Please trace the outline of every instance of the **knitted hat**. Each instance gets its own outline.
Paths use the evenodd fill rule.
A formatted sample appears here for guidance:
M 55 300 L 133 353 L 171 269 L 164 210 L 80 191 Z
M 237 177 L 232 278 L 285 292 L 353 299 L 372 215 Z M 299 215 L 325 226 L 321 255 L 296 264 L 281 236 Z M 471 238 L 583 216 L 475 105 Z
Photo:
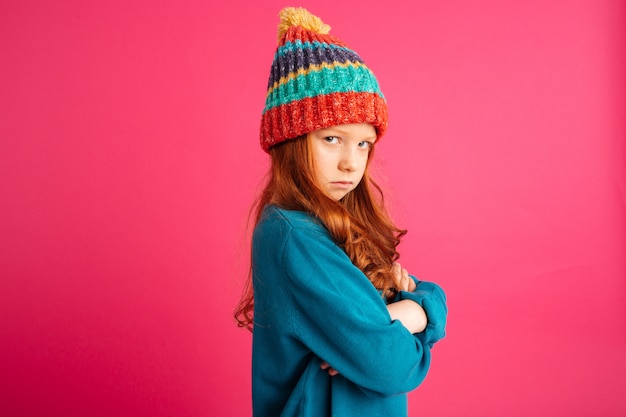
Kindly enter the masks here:
M 271 146 L 316 130 L 342 124 L 357 123 L 368 123 L 375 127 L 379 138 L 385 133 L 388 122 L 386 101 L 374 75 L 357 54 L 342 41 L 328 34 L 330 27 L 304 9 L 288 7 L 282 10 L 279 15 L 281 20 L 278 33 L 278 45 L 271 69 L 265 106 L 262 117 L 260 139 L 262 148 L 267 152 Z

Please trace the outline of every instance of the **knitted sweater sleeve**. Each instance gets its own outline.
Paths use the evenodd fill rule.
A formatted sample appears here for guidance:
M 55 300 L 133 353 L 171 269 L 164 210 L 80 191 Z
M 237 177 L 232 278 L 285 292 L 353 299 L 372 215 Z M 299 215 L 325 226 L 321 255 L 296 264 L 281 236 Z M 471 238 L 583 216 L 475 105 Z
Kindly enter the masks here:
M 364 274 L 352 264 L 345 252 L 338 247 L 323 230 L 293 228 L 288 232 L 282 251 L 282 261 L 289 299 L 292 328 L 293 334 L 317 356 L 328 363 L 340 373 L 340 377 L 346 378 L 368 394 L 385 396 L 408 392 L 417 387 L 424 379 L 430 366 L 430 339 L 425 340 L 412 334 L 398 321 L 392 321 L 382 298 Z

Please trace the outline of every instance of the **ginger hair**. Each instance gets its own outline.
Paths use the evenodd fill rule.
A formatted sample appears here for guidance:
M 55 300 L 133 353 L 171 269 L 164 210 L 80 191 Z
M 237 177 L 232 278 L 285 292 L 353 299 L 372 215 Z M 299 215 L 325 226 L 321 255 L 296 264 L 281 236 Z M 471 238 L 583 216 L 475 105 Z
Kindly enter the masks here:
M 406 231 L 395 226 L 385 209 L 383 192 L 369 174 L 369 166 L 375 148 L 370 149 L 367 165 L 363 177 L 358 186 L 339 201 L 335 201 L 324 194 L 316 184 L 313 172 L 313 161 L 307 134 L 281 143 L 270 148 L 271 166 L 266 186 L 254 204 L 251 211 L 255 227 L 260 220 L 265 205 L 272 204 L 284 209 L 304 211 L 316 218 L 326 227 L 336 244 L 346 252 L 353 264 L 363 272 L 377 289 L 382 291 L 383 297 L 390 298 L 398 292 L 392 271 L 392 265 L 399 257 L 397 247 Z M 239 327 L 245 327 L 252 331 L 254 298 L 251 266 L 241 298 L 235 310 L 234 315 Z

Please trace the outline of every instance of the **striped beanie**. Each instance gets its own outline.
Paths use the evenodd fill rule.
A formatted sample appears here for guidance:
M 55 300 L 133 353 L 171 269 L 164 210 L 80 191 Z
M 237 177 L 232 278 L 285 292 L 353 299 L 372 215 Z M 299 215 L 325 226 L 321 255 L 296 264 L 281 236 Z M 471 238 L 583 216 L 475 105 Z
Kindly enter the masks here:
M 290 7 L 282 10 L 279 15 L 281 20 L 278 33 L 278 45 L 271 68 L 265 106 L 262 116 L 260 138 L 262 148 L 267 152 L 271 146 L 316 130 L 342 124 L 357 123 L 367 123 L 376 127 L 378 139 L 384 134 L 388 123 L 387 104 L 374 75 L 358 55 L 342 41 L 328 34 L 330 27 L 304 9 Z

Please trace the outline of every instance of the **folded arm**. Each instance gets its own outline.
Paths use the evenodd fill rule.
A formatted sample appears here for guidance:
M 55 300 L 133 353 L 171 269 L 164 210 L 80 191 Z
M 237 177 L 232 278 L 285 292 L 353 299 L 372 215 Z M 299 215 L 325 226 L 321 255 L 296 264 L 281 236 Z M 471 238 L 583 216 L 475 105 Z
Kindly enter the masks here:
M 395 302 L 386 306 L 393 320 L 398 320 L 412 333 L 416 335 L 421 342 L 430 347 L 445 336 L 445 329 L 447 318 L 447 309 L 445 292 L 438 285 L 430 282 L 420 281 L 409 275 L 405 269 L 401 268 L 400 264 L 396 263 L 394 267 L 396 282 L 400 291 Z

